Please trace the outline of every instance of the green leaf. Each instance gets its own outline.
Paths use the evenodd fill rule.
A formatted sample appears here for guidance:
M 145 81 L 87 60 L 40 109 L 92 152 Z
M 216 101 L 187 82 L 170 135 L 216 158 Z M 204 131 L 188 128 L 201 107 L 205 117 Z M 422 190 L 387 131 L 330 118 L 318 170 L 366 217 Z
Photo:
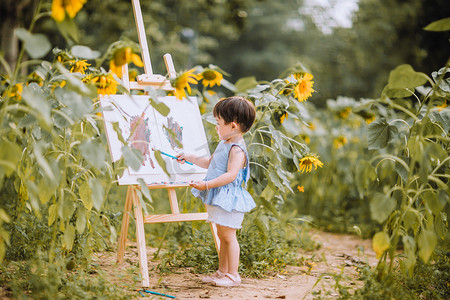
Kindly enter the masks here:
M 49 207 L 48 226 L 50 226 L 55 222 L 57 215 L 58 210 L 58 206 L 57 204 L 53 204 Z
M 86 211 L 84 207 L 78 207 L 76 217 L 76 229 L 79 235 L 80 233 L 80 235 L 84 232 L 86 225 L 87 222 L 86 217 Z
M 60 216 L 62 220 L 69 220 L 72 218 L 74 211 L 75 213 L 76 206 L 74 202 L 67 198 L 64 198 L 64 200 L 62 206 L 61 214 Z
M 419 257 L 426 263 L 428 262 L 436 246 L 437 242 L 436 234 L 433 231 L 429 230 L 424 230 L 419 234 L 418 241 L 419 253 Z
M 448 196 L 446 192 L 442 190 L 441 190 L 439 194 L 439 195 L 436 193 L 432 191 L 427 191 L 423 193 L 422 192 L 422 197 L 423 201 L 427 207 L 428 208 L 432 211 L 434 215 L 439 215 L 442 210 L 446 204 L 447 202 Z
M 163 126 L 163 130 L 164 128 L 165 132 L 169 134 L 171 138 L 171 140 L 173 140 L 178 148 L 183 148 L 183 145 L 179 140 L 177 136 L 174 131 L 170 129 L 164 125 Z
M 56 66 L 59 72 L 61 72 L 66 79 L 69 88 L 83 95 L 91 98 L 95 98 L 97 95 L 97 91 L 96 86 L 83 83 L 77 74 L 78 73 L 70 73 L 62 64 L 58 63 L 57 62 Z
M 120 129 L 119 122 L 113 122 L 112 124 L 113 128 L 116 133 L 119 140 L 124 146 L 126 143 L 123 137 L 121 127 Z
M 152 199 L 150 194 L 150 190 L 149 190 L 147 185 L 143 179 L 142 178 L 138 178 L 137 181 L 139 184 L 140 185 L 142 194 L 151 202 L 152 202 Z
M 442 212 L 436 216 L 435 219 L 435 229 L 437 236 L 444 240 L 448 232 L 447 219 L 447 217 L 445 213 Z
M 15 31 L 17 36 L 24 44 L 25 50 L 30 57 L 34 59 L 42 58 L 44 56 L 51 50 L 51 45 L 47 37 L 43 34 L 33 34 L 23 28 L 19 28 Z
M 82 118 L 87 114 L 93 112 L 94 107 L 92 103 L 92 99 L 88 97 L 83 96 L 78 93 L 74 91 L 67 91 L 67 89 L 58 89 L 55 93 L 59 101 L 66 105 L 61 111 L 75 120 L 78 120 Z
M 406 230 L 410 229 L 417 221 L 419 217 L 418 211 L 412 208 L 408 208 L 408 209 L 404 214 L 403 222 Z
M 432 77 L 435 82 L 436 83 L 437 83 L 442 90 L 446 92 L 450 92 L 450 77 L 447 76 L 447 73 L 450 73 L 450 68 L 446 67 L 444 67 L 436 71 L 432 72 Z
M 399 66 L 393 70 L 390 74 L 388 83 L 390 88 L 395 89 L 404 89 L 409 88 L 409 89 L 417 87 L 422 85 L 426 83 L 428 78 L 426 74 L 414 71 L 412 67 L 408 64 L 404 64 Z
M 405 164 L 408 165 L 409 165 L 409 162 L 410 158 L 405 156 L 400 156 L 402 157 L 398 157 L 398 161 L 396 159 L 394 168 L 397 174 L 402 178 L 404 182 L 407 182 L 409 170 L 406 167 L 405 169 Z M 404 164 L 400 163 L 399 161 L 403 161 L 404 163 Z
M 1 140 L 0 141 L 0 171 L 2 168 L 7 176 L 8 176 L 15 171 L 22 154 L 22 151 L 20 147 L 16 144 L 9 141 Z
M 262 197 L 259 197 L 260 200 L 263 206 L 268 210 L 273 213 L 273 215 L 277 218 L 279 217 L 279 213 L 276 208 L 275 205 L 266 198 Z
M 450 17 L 442 19 L 433 22 L 428 25 L 424 28 L 424 30 L 431 31 L 446 31 L 450 30 Z
M 83 182 L 79 187 L 79 194 L 80 198 L 83 203 L 84 207 L 89 211 L 92 209 L 93 205 L 92 196 L 92 192 L 90 187 L 88 183 L 87 182 Z
M 382 94 L 386 95 L 387 97 L 392 99 L 401 98 L 405 98 L 411 96 L 413 93 L 413 91 L 411 91 L 404 89 L 395 89 L 391 88 L 389 84 L 387 85 L 386 85 L 382 92 Z
M 89 47 L 81 45 L 76 45 L 72 47 L 70 51 L 74 56 L 81 58 L 87 59 L 89 60 L 97 58 L 102 54 L 98 51 L 91 50 Z
M 90 178 L 89 181 L 89 185 L 91 189 L 92 193 L 92 199 L 94 208 L 98 211 L 100 211 L 104 201 L 104 194 L 103 187 L 100 181 L 96 178 Z
M 70 250 L 72 249 L 74 240 L 75 238 L 75 227 L 71 224 L 69 224 L 66 229 L 65 229 L 63 238 L 63 242 L 65 249 Z
M 257 86 L 258 84 L 255 77 L 253 76 L 248 77 L 241 78 L 235 83 L 235 87 L 238 93 L 244 92 Z
M 157 150 L 155 150 L 154 153 L 154 155 L 159 165 L 168 176 L 170 176 L 168 172 L 166 167 L 166 163 L 164 159 L 162 158 L 161 151 Z
M 276 130 L 272 125 L 269 125 L 269 130 L 271 134 L 271 136 L 276 143 L 279 149 L 281 149 L 283 144 L 281 135 L 280 131 Z
M 169 113 L 170 113 L 170 109 L 166 104 L 155 99 L 149 98 L 149 102 L 152 107 L 159 113 L 166 118 Z
M 377 176 L 375 169 L 369 162 L 364 160 L 360 160 L 356 165 L 356 170 L 355 183 L 360 197 L 362 200 L 366 191 L 367 191 L 371 184 L 373 182 L 376 180 Z
M 106 156 L 105 152 L 103 151 L 102 147 L 99 143 L 92 140 L 88 140 L 81 143 L 79 146 L 80 151 L 82 155 L 91 165 L 100 170 L 105 164 Z
M 376 192 L 378 193 L 375 193 L 370 201 L 370 207 L 372 219 L 373 219 L 379 222 L 379 223 L 383 223 L 389 216 L 392 213 L 396 206 L 395 201 L 396 200 L 391 197 L 385 195 L 385 194 Z
M 267 216 L 261 214 L 254 220 L 255 224 L 259 230 L 258 232 L 262 234 L 262 239 L 263 243 L 266 243 L 269 233 L 269 220 Z
M 127 146 L 123 146 L 121 150 L 124 158 L 125 165 L 132 168 L 133 170 L 138 171 L 142 165 L 144 161 L 144 158 L 141 152 L 137 149 L 133 149 Z
M 78 29 L 74 20 L 75 19 L 65 17 L 63 21 L 61 22 L 56 22 L 57 25 L 59 30 L 69 44 L 73 44 L 73 41 L 77 42 L 79 38 L 79 34 Z
M 377 232 L 374 236 L 372 240 L 372 246 L 376 254 L 377 258 L 380 258 L 383 253 L 387 250 L 389 249 L 390 243 L 388 234 L 385 232 Z
M 381 149 L 387 146 L 387 145 L 398 133 L 398 129 L 394 126 L 389 125 L 383 117 L 369 124 L 368 129 L 368 150 L 377 149 Z
M 402 239 L 404 246 L 404 251 L 406 258 L 404 261 L 405 266 L 410 276 L 412 276 L 416 262 L 416 254 L 415 256 L 416 247 L 415 242 L 413 237 L 409 236 L 403 236 Z
M 261 197 L 269 201 L 272 199 L 275 194 L 275 189 L 273 185 L 274 184 L 268 184 L 261 193 L 260 196 Z
M 26 103 L 32 108 L 38 112 L 40 117 L 48 124 L 51 124 L 52 122 L 50 115 L 51 109 L 47 99 L 40 88 L 35 88 L 31 86 L 24 86 L 22 96 Z

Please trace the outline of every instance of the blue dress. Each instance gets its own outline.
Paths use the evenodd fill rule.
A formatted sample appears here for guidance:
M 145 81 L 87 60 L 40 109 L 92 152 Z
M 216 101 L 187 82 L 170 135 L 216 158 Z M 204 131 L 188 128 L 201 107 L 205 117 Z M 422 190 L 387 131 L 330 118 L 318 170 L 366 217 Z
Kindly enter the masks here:
M 249 192 L 244 189 L 250 176 L 249 163 L 248 154 L 245 145 L 234 143 L 226 143 L 222 140 L 217 147 L 214 153 L 205 178 L 205 181 L 214 179 L 227 172 L 229 153 L 233 146 L 237 146 L 244 151 L 246 158 L 246 163 L 245 168 L 240 169 L 235 180 L 226 185 L 206 190 L 201 191 L 197 189 L 193 188 L 191 193 L 196 197 L 201 198 L 203 202 L 208 205 L 218 206 L 229 212 L 235 211 L 242 212 L 248 212 L 257 206 L 249 193 Z

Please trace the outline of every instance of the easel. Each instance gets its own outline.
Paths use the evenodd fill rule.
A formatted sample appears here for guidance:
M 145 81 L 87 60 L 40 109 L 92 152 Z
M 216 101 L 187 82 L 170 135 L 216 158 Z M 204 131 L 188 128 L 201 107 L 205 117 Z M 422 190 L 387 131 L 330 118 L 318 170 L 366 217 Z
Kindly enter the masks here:
M 190 186 L 187 184 L 168 184 L 164 185 L 149 185 L 148 189 L 167 189 L 168 193 L 171 210 L 171 214 L 153 215 L 143 215 L 142 208 L 137 192 L 138 186 L 128 186 L 119 241 L 117 259 L 119 264 L 123 263 L 124 256 L 131 213 L 133 213 L 136 225 L 136 233 L 137 245 L 140 267 L 140 273 L 142 277 L 142 287 L 149 287 L 149 278 L 144 226 L 144 224 L 173 222 L 194 221 L 203 221 L 207 219 L 207 213 L 180 213 L 175 188 Z M 142 54 L 145 74 L 137 76 L 137 82 L 129 82 L 128 67 L 126 63 L 122 70 L 123 77 L 122 79 L 125 86 L 129 91 L 133 89 L 138 90 L 143 90 L 147 85 L 166 90 L 173 90 L 169 80 L 165 77 L 161 75 L 153 74 L 147 42 L 139 0 L 132 0 L 133 8 Z M 165 54 L 164 59 L 169 78 L 176 77 L 176 72 L 170 54 Z M 217 252 L 219 252 L 220 246 L 215 224 L 210 223 Z

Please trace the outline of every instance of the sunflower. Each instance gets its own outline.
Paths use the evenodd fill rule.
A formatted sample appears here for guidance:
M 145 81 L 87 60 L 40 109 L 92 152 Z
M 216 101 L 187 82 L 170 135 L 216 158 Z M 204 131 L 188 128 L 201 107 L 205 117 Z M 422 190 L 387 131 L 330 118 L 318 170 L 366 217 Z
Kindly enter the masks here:
M 300 136 L 304 141 L 305 143 L 309 144 L 310 142 L 310 137 L 308 135 L 304 134 L 300 134 Z
M 338 112 L 338 116 L 343 119 L 347 119 L 349 116 L 352 110 L 350 107 L 345 107 L 347 108 L 344 108 Z
M 17 101 L 20 101 L 21 99 L 22 94 L 23 90 L 23 83 L 18 83 L 11 87 L 10 87 L 4 92 L 3 97 L 7 97 L 8 96 L 11 98 L 16 98 Z
M 88 69 L 86 68 L 92 64 L 87 63 L 87 60 L 78 60 L 73 63 L 71 67 L 70 72 L 74 73 L 78 73 L 85 74 L 85 70 Z
M 333 146 L 335 149 L 339 149 L 343 147 L 348 141 L 346 137 L 344 136 L 338 136 L 333 142 Z
M 288 112 L 286 112 L 280 116 L 280 121 L 281 125 L 287 118 L 288 120 Z
M 87 78 L 87 82 L 94 83 L 97 88 L 97 93 L 101 95 L 111 94 L 115 94 L 117 91 L 117 83 L 111 73 L 107 73 L 109 74 L 102 74 L 95 76 L 90 76 Z
M 143 63 L 139 55 L 134 53 L 131 47 L 126 47 L 118 49 L 114 52 L 114 53 L 112 58 L 110 62 L 110 70 L 115 73 L 118 77 L 122 77 L 122 66 L 127 63 L 128 65 L 131 61 L 132 63 L 139 67 L 143 67 Z
M 198 80 L 197 81 L 197 77 L 198 76 L 193 73 L 195 69 L 191 69 L 191 70 L 185 72 L 181 74 L 171 81 L 172 87 L 176 88 L 175 89 L 175 93 L 176 98 L 180 100 L 186 97 L 185 88 L 189 92 L 187 93 L 191 93 L 191 88 L 189 84 L 197 84 Z
M 207 68 L 201 73 L 197 76 L 198 80 L 198 81 L 202 80 L 202 84 L 206 87 L 211 87 L 211 88 L 215 85 L 220 86 L 223 79 L 223 75 L 219 72 L 209 68 Z
M 314 165 L 314 170 L 318 169 L 317 168 L 317 167 L 321 167 L 324 165 L 323 164 L 316 156 L 312 155 L 309 155 L 302 158 L 299 163 L 299 171 L 304 172 L 311 172 Z
M 370 116 L 372 117 L 368 117 L 364 118 L 367 125 L 368 124 L 369 124 L 376 120 L 376 116 Z
M 444 102 L 442 105 L 436 106 L 436 108 L 437 108 L 439 112 L 446 108 L 447 107 L 448 107 L 446 98 Z
M 297 82 L 294 88 L 294 95 L 298 100 L 298 101 L 302 102 L 306 100 L 311 96 L 314 91 L 312 87 L 314 82 L 312 81 L 313 77 L 311 74 L 307 73 L 295 73 L 293 75 Z
M 65 19 L 66 13 L 72 20 L 81 9 L 86 2 L 88 0 L 53 0 L 52 3 L 51 9 L 52 11 L 51 15 L 57 22 L 61 22 Z

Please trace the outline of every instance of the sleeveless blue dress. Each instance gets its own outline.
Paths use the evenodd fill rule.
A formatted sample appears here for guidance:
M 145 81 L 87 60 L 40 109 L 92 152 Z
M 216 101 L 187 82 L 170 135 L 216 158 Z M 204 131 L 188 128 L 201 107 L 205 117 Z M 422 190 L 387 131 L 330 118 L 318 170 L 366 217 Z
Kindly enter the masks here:
M 226 185 L 202 191 L 194 188 L 191 191 L 194 196 L 200 198 L 207 205 L 217 206 L 229 212 L 235 211 L 244 213 L 252 210 L 256 205 L 249 192 L 244 189 L 250 176 L 249 162 L 248 155 L 245 144 L 231 143 L 226 143 L 221 140 L 215 151 L 212 158 L 205 178 L 205 181 L 214 179 L 227 172 L 229 153 L 232 147 L 236 146 L 240 148 L 244 151 L 246 158 L 246 163 L 244 168 L 240 169 L 235 180 L 232 182 Z

